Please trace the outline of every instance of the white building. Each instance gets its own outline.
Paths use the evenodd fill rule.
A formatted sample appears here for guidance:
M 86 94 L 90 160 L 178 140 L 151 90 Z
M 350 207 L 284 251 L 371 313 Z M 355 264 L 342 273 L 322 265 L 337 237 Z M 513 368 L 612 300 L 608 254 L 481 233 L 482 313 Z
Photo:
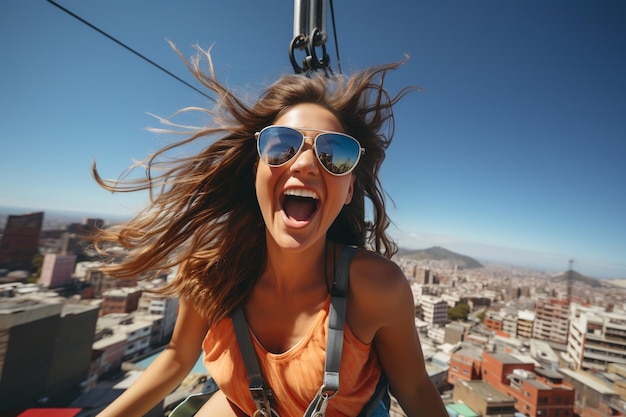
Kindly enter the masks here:
M 626 313 L 608 313 L 601 307 L 586 307 L 573 303 L 570 310 L 570 333 L 567 348 L 567 355 L 574 361 L 577 369 L 589 369 L 606 370 L 609 363 L 626 364 Z
M 178 299 L 147 291 L 143 291 L 138 304 L 137 313 L 162 316 L 162 324 L 161 333 L 158 338 L 162 340 L 170 337 L 173 331 L 177 316 L 179 301 Z M 147 289 L 152 289 L 144 285 L 142 288 Z
M 517 337 L 529 339 L 532 338 L 533 325 L 535 318 L 534 312 L 527 310 L 521 310 L 517 312 Z
M 569 313 L 569 304 L 567 300 L 551 298 L 545 298 L 535 303 L 535 320 L 533 326 L 533 337 L 538 339 L 551 341 L 565 345 L 568 339 Z
M 420 300 L 422 310 L 423 320 L 428 323 L 431 327 L 436 326 L 444 326 L 448 321 L 448 303 L 441 298 L 428 295 L 423 295 Z

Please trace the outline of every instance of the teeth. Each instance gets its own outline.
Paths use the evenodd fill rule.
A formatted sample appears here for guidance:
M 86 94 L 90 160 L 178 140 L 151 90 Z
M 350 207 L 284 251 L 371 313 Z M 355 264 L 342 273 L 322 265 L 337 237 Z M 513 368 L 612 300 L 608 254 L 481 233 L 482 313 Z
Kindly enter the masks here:
M 319 199 L 318 195 L 313 191 L 308 189 L 289 189 L 284 192 L 284 195 L 300 197 L 303 197 L 315 199 Z

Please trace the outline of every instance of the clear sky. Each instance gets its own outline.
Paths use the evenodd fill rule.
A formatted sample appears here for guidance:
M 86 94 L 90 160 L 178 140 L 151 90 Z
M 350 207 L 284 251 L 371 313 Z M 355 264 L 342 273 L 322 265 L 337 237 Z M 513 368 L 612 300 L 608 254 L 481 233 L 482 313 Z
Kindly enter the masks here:
M 392 200 L 389 212 L 395 224 L 392 232 L 402 247 L 419 249 L 437 245 L 486 261 L 498 261 L 559 271 L 566 270 L 571 258 L 577 271 L 597 278 L 626 277 L 626 2 L 619 0 L 534 0 L 512 1 L 487 0 L 395 1 L 334 1 L 341 67 L 347 73 L 372 65 L 401 60 L 408 53 L 409 62 L 389 77 L 388 87 L 393 93 L 409 83 L 425 90 L 408 96 L 396 108 L 396 135 L 383 168 L 382 182 Z M 116 178 L 128 165 L 164 144 L 167 139 L 144 130 L 159 124 L 149 113 L 167 117 L 182 106 L 209 106 L 209 100 L 44 0 L 2 0 L 0 8 L 0 205 L 7 206 L 127 215 L 140 208 L 147 196 L 112 195 L 100 189 L 90 177 L 90 164 L 96 159 L 104 177 Z M 235 90 L 253 94 L 285 72 L 292 72 L 287 48 L 293 36 L 293 1 L 57 0 L 63 6 L 190 83 L 197 85 L 165 40 L 172 40 L 187 57 L 194 55 L 194 44 L 211 49 L 219 78 Z M 330 18 L 328 24 L 331 67 L 338 70 Z

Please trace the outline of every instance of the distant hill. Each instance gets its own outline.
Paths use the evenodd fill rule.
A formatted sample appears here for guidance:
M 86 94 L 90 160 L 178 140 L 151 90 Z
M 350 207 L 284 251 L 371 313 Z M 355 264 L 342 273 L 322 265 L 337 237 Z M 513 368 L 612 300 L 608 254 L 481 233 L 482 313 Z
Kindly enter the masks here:
M 448 261 L 457 265 L 458 269 L 465 269 L 480 268 L 484 267 L 481 263 L 470 257 L 453 252 L 438 246 L 437 246 L 421 250 L 409 250 L 400 248 L 396 256 L 417 260 L 425 260 Z
M 571 276 L 572 282 L 576 281 L 584 283 L 592 287 L 598 288 L 602 286 L 602 281 L 592 278 L 583 275 L 575 271 L 571 271 Z M 567 281 L 569 275 L 569 271 L 567 271 L 555 277 L 555 281 L 563 281 L 563 282 Z

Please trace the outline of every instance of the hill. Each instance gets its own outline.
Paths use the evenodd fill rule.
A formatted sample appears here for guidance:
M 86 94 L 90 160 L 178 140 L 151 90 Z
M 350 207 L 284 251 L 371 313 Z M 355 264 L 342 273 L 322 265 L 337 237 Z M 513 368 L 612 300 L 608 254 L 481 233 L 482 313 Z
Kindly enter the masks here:
M 423 260 L 446 261 L 457 266 L 460 269 L 482 268 L 483 265 L 471 257 L 459 254 L 438 246 L 437 246 L 421 250 L 409 250 L 400 248 L 396 256 L 417 260 Z
M 571 271 L 571 278 L 572 282 L 576 281 L 584 283 L 592 287 L 597 288 L 602 286 L 602 282 L 599 280 L 585 276 L 575 271 Z M 555 277 L 555 281 L 561 281 L 565 282 L 568 278 L 570 272 L 567 271 Z

